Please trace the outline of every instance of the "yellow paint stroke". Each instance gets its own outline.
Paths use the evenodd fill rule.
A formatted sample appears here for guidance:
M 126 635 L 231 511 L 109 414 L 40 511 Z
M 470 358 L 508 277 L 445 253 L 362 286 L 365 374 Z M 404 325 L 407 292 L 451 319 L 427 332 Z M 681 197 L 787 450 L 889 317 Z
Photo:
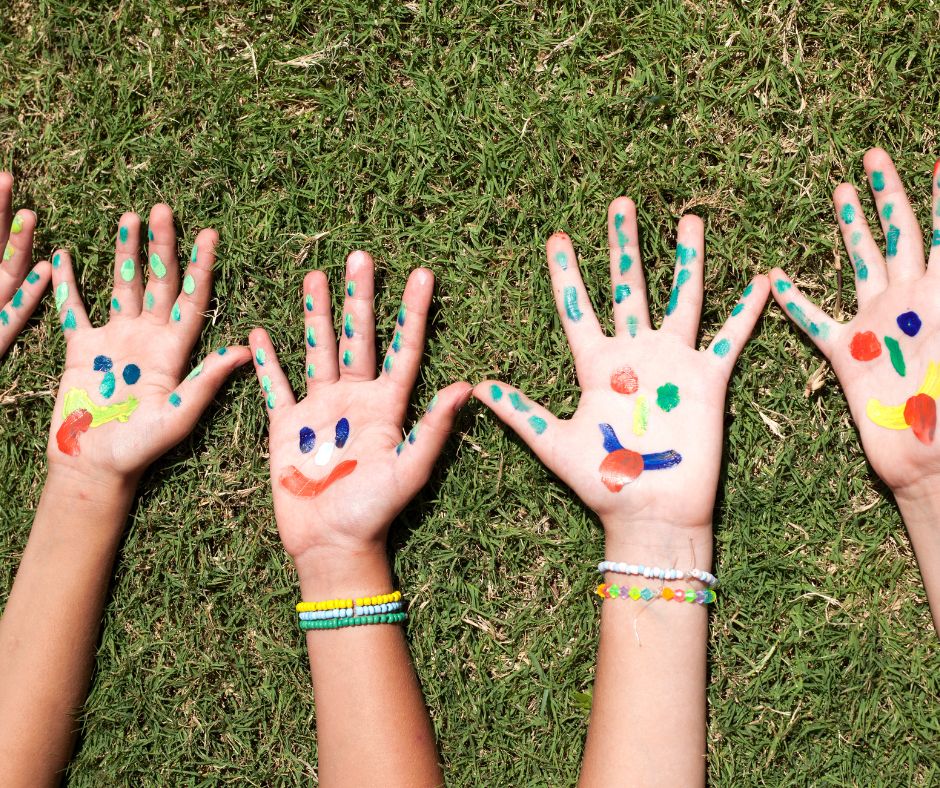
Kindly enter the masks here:
M 638 395 L 635 406 L 633 417 L 633 433 L 638 436 L 644 435 L 648 427 L 648 414 L 649 410 L 646 395 Z
M 73 388 L 66 393 L 64 401 L 63 418 L 67 418 L 72 412 L 81 409 L 88 410 L 92 415 L 91 429 L 115 420 L 122 422 L 127 422 L 130 416 L 139 406 L 139 400 L 132 396 L 121 402 L 103 406 L 96 405 L 91 400 L 86 390 Z
M 869 399 L 866 408 L 866 413 L 870 420 L 879 426 L 890 429 L 903 430 L 909 427 L 904 418 L 904 411 L 906 404 L 894 406 L 885 405 L 875 399 Z M 929 362 L 927 372 L 923 383 L 913 396 L 920 394 L 926 394 L 936 400 L 940 397 L 940 367 L 937 362 Z

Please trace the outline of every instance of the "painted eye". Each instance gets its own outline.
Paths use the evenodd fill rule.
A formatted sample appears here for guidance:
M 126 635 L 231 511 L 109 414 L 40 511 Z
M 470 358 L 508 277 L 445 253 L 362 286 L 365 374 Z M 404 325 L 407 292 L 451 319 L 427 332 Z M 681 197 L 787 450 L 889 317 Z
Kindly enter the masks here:
M 103 355 L 97 355 L 93 362 L 93 370 L 101 372 L 107 372 L 112 369 L 113 365 L 111 358 Z
M 140 368 L 135 364 L 129 364 L 124 367 L 122 374 L 124 382 L 129 385 L 133 385 L 139 380 L 141 373 Z
M 312 451 L 315 445 L 316 437 L 314 430 L 306 426 L 299 429 L 299 447 L 301 452 L 306 454 Z
M 337 422 L 335 432 L 335 444 L 336 448 L 341 449 L 345 446 L 349 436 L 350 428 L 348 420 L 344 417 Z

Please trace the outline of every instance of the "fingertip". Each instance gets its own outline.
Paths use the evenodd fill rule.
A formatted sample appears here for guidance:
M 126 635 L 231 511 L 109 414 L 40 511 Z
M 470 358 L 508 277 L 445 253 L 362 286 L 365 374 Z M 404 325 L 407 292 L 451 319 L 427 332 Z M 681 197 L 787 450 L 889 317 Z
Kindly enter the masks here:
M 10 192 L 12 188 L 14 181 L 13 175 L 8 171 L 2 171 L 0 174 L 0 190 Z
M 153 206 L 149 215 L 149 224 L 151 228 L 157 227 L 161 229 L 173 229 L 173 212 L 169 205 L 165 203 L 158 203 Z
M 219 233 L 213 228 L 204 228 L 197 234 L 196 243 L 199 247 L 208 246 L 211 250 L 216 246 L 219 240 Z
M 347 257 L 347 268 L 353 273 L 353 269 L 357 272 L 362 270 L 363 267 L 373 265 L 374 263 L 373 259 L 369 253 L 363 250 L 353 250 Z
M 863 163 L 866 170 L 870 171 L 881 167 L 893 163 L 890 156 L 887 151 L 880 147 L 874 147 L 865 152 L 863 159 Z
M 608 210 L 608 216 L 611 220 L 618 215 L 629 217 L 636 214 L 636 206 L 634 201 L 630 198 L 626 196 L 621 196 L 614 199 L 610 204 Z
M 687 213 L 680 218 L 678 228 L 680 232 L 684 232 L 702 234 L 704 233 L 704 222 L 697 214 Z
M 255 327 L 249 334 L 249 345 L 252 350 L 263 344 L 270 344 L 269 336 L 266 330 L 261 327 Z
M 304 278 L 304 291 L 308 292 L 328 285 L 328 279 L 325 273 L 320 270 L 312 270 L 307 273 Z
M 434 273 L 429 269 L 425 267 L 420 267 L 413 270 L 409 276 L 409 279 L 413 280 L 418 285 L 422 287 L 433 285 L 435 278 Z
M 228 346 L 224 355 L 228 362 L 231 368 L 236 368 L 244 365 L 252 360 L 252 351 L 250 347 L 238 345 Z
M 42 260 L 33 267 L 33 271 L 40 276 L 40 280 L 48 282 L 52 275 L 52 267 L 48 260 Z
M 838 185 L 833 193 L 833 203 L 838 207 L 848 202 L 852 202 L 857 201 L 857 193 L 855 188 L 851 183 L 844 182 Z

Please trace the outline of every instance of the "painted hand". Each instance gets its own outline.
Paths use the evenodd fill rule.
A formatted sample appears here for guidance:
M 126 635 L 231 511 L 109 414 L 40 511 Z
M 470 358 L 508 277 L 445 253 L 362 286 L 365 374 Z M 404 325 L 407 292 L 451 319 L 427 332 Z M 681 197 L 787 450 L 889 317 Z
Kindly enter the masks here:
M 318 270 L 306 275 L 303 292 L 305 331 L 307 397 L 297 403 L 266 331 L 255 328 L 249 339 L 270 422 L 270 463 L 274 505 L 280 535 L 286 550 L 295 559 L 320 549 L 352 553 L 384 546 L 389 524 L 427 480 L 452 427 L 456 413 L 469 397 L 470 385 L 460 382 L 446 387 L 433 398 L 426 411 L 403 439 L 402 427 L 423 350 L 426 318 L 433 291 L 433 273 L 421 267 L 410 274 L 398 314 L 394 335 L 380 372 L 376 378 L 373 261 L 367 253 L 355 252 L 348 257 L 342 331 L 337 352 L 327 277 Z
M 0 357 L 5 353 L 40 301 L 51 276 L 51 268 L 47 262 L 41 262 L 28 271 L 32 257 L 33 235 L 36 222 L 35 214 L 28 210 L 12 211 L 12 195 L 13 177 L 3 171 L 0 175 L 0 249 L 3 249 L 0 265 L 0 343 Z
M 548 263 L 557 307 L 571 348 L 582 393 L 575 416 L 562 421 L 508 385 L 492 380 L 478 384 L 474 392 L 533 449 L 542 462 L 567 484 L 602 518 L 610 540 L 613 531 L 664 523 L 681 528 L 710 528 L 720 463 L 726 385 L 735 360 L 747 340 L 767 298 L 768 281 L 761 275 L 749 284 L 723 327 L 706 350 L 695 349 L 703 292 L 703 223 L 691 214 L 679 222 L 675 280 L 660 330 L 651 329 L 644 278 L 640 262 L 635 203 L 618 197 L 608 209 L 608 231 L 616 336 L 606 337 L 590 305 L 569 237 L 559 232 L 547 244 Z
M 193 347 L 199 335 L 209 303 L 217 234 L 212 229 L 199 232 L 180 291 L 176 239 L 171 208 L 157 204 L 150 213 L 148 260 L 150 271 L 145 289 L 139 256 L 141 225 L 138 215 L 128 212 L 121 217 L 115 251 L 115 280 L 108 323 L 94 329 L 87 316 L 78 293 L 69 253 L 61 249 L 54 253 L 52 274 L 56 306 L 67 343 L 65 371 L 61 381 L 52 422 L 48 453 L 51 465 L 62 465 L 93 474 L 135 475 L 191 431 L 200 416 L 231 371 L 251 358 L 246 347 L 219 348 L 182 379 Z
M 940 446 L 936 443 L 937 399 L 940 395 L 940 161 L 934 166 L 930 266 L 925 268 L 923 237 L 893 162 L 885 151 L 873 148 L 863 158 L 886 241 L 886 259 L 873 239 L 855 188 L 844 182 L 834 191 L 834 205 L 845 244 L 855 267 L 858 313 L 849 323 L 838 323 L 807 299 L 780 268 L 771 272 L 774 297 L 787 314 L 804 330 L 830 362 L 843 387 L 869 459 L 877 474 L 895 491 L 933 477 L 940 477 Z

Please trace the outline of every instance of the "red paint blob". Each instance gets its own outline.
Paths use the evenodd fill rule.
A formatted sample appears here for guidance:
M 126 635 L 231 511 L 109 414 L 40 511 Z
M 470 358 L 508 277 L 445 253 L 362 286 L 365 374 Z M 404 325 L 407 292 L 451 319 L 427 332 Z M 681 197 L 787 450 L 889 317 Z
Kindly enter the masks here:
M 288 466 L 280 475 L 280 484 L 291 493 L 300 497 L 314 497 L 322 493 L 335 482 L 349 475 L 357 467 L 357 460 L 348 460 L 340 463 L 324 479 L 316 480 L 309 478 L 293 465 Z
M 937 421 L 935 400 L 927 394 L 921 393 L 908 398 L 903 413 L 906 424 L 910 425 L 914 434 L 922 443 L 929 445 L 933 442 Z
M 90 428 L 93 418 L 91 413 L 84 409 L 77 409 L 68 416 L 57 431 L 56 438 L 59 450 L 70 456 L 76 456 L 80 455 L 79 436 Z
M 617 392 L 622 394 L 629 395 L 635 393 L 638 389 L 638 379 L 633 369 L 629 366 L 625 366 L 616 370 L 611 374 L 610 383 L 612 389 Z
M 644 463 L 642 456 L 638 453 L 627 449 L 617 449 L 607 455 L 600 465 L 601 479 L 611 492 L 619 492 L 623 486 L 635 480 L 643 471 Z
M 876 335 L 870 331 L 858 332 L 853 336 L 850 345 L 850 352 L 854 359 L 861 361 L 869 361 L 874 359 L 881 355 L 882 350 L 881 345 Z

